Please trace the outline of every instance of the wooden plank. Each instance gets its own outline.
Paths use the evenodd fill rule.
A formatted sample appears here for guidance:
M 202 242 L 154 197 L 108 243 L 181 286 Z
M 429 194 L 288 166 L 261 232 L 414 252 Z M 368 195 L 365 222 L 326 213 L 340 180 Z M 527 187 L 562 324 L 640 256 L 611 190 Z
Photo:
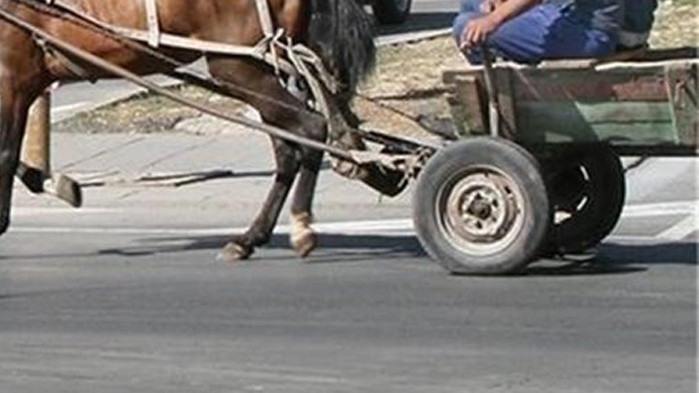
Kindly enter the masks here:
M 613 72 L 603 73 L 592 70 L 562 70 L 546 72 L 526 70 L 515 70 L 515 88 L 517 101 L 524 100 L 552 101 L 561 100 L 588 101 L 667 101 L 668 98 L 663 69 L 619 73 Z
M 679 48 L 660 49 L 648 50 L 643 52 L 637 53 L 637 55 L 630 58 L 631 61 L 661 61 L 666 60 L 689 59 L 695 59 L 699 57 L 699 49 L 695 47 L 681 47 Z
M 515 103 L 515 94 L 513 86 L 513 70 L 509 69 L 497 69 L 495 73 L 500 113 L 500 136 L 513 141 L 517 139 L 517 113 Z
M 553 101 L 547 102 L 530 102 L 518 102 L 518 110 L 529 116 L 533 114 L 541 115 L 543 121 L 558 121 L 575 119 L 579 117 L 590 123 L 632 124 L 637 123 L 657 123 L 672 122 L 671 108 L 665 103 L 641 102 L 564 102 Z
M 699 81 L 697 77 L 697 72 L 696 68 L 690 72 L 674 69 L 669 69 L 666 76 L 669 95 L 672 99 L 670 103 L 672 107 L 673 116 L 673 120 L 678 133 L 678 138 L 683 144 L 696 146 L 699 145 L 699 95 Z
M 529 65 L 498 61 L 495 65 L 498 68 L 507 67 L 520 70 L 540 70 L 546 72 L 561 70 L 577 71 L 586 70 L 593 70 L 595 66 L 606 61 L 613 60 L 618 60 L 618 55 L 607 59 L 574 59 L 548 60 L 536 65 Z M 624 60 L 639 62 L 672 61 L 686 59 L 695 59 L 699 57 L 699 49 L 694 47 L 683 47 L 685 48 L 658 49 L 632 52 L 633 56 L 629 57 L 623 56 Z M 446 84 L 451 84 L 456 76 L 462 75 L 471 75 L 482 72 L 482 67 L 468 64 L 465 61 L 463 67 L 443 71 L 443 82 Z
M 604 141 L 611 140 L 621 142 L 646 143 L 651 145 L 660 144 L 680 144 L 673 122 L 671 110 L 667 103 L 618 103 L 608 102 L 594 103 L 554 102 L 525 102 L 517 104 L 520 117 L 517 139 L 523 143 L 559 143 Z
M 458 134 L 463 136 L 470 135 L 482 135 L 487 133 L 487 115 L 482 84 L 478 76 L 459 76 L 454 79 L 454 84 L 452 90 L 452 94 L 447 98 L 457 130 Z

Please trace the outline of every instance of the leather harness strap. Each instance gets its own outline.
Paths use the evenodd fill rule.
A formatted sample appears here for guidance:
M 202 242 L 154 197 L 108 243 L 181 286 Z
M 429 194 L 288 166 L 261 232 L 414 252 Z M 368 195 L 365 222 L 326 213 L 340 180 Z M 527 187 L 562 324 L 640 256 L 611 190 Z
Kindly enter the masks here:
M 269 47 L 274 36 L 273 25 L 266 0 L 255 0 L 260 14 L 260 21 L 266 36 L 254 47 L 202 40 L 159 32 L 159 26 L 155 34 L 152 26 L 158 25 L 156 0 L 145 0 L 147 6 L 150 2 L 155 11 L 151 14 L 156 20 L 153 24 L 149 23 L 149 31 L 136 29 L 113 25 L 100 20 L 88 14 L 80 8 L 64 0 L 42 0 L 48 4 L 64 9 L 100 27 L 130 39 L 148 43 L 152 45 L 152 39 L 157 36 L 158 45 L 197 51 L 205 53 L 216 53 L 226 55 L 251 57 L 271 64 L 271 59 Z M 294 72 L 288 67 L 283 65 L 282 70 L 286 72 Z
M 46 3 L 66 10 L 102 28 L 138 41 L 147 42 L 152 46 L 156 42 L 161 45 L 205 52 L 211 52 L 231 55 L 250 56 L 263 60 L 263 54 L 265 50 L 258 45 L 254 47 L 201 40 L 164 33 L 160 31 L 157 9 L 157 0 L 144 0 L 146 5 L 148 31 L 109 24 L 90 15 L 80 8 L 68 1 L 60 0 L 42 0 Z M 261 24 L 265 35 L 262 42 L 269 41 L 274 34 L 274 29 L 267 0 L 255 0 L 257 7 Z
M 265 37 L 271 37 L 275 34 L 274 30 L 274 26 L 273 22 L 271 18 L 271 13 L 269 9 L 269 5 L 267 0 L 255 0 L 258 12 L 258 17 Z
M 158 13 L 157 6 L 157 0 L 145 0 L 145 5 L 147 18 L 148 32 L 148 42 L 150 46 L 157 48 L 160 44 L 160 30 Z

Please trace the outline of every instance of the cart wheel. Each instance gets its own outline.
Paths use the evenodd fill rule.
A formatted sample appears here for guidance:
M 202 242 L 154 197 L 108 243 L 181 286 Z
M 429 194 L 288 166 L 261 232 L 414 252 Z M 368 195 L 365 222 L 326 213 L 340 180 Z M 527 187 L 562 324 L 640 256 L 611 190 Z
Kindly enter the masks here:
M 399 24 L 405 22 L 409 17 L 412 4 L 412 0 L 374 0 L 372 3 L 372 9 L 378 21 L 382 24 Z
M 414 198 L 414 221 L 418 237 L 428 254 L 450 272 L 457 274 L 497 275 L 517 273 L 527 266 L 538 251 L 548 230 L 550 219 L 547 191 L 537 162 L 527 151 L 511 142 L 492 138 L 475 138 L 453 143 L 430 159 L 420 176 Z
M 567 154 L 565 158 L 548 163 L 546 171 L 554 213 L 554 222 L 551 228 L 550 242 L 544 249 L 549 252 L 564 254 L 578 253 L 596 245 L 606 237 L 615 227 L 621 215 L 625 199 L 625 180 L 623 167 L 617 155 L 608 145 L 600 145 L 590 149 L 579 149 Z

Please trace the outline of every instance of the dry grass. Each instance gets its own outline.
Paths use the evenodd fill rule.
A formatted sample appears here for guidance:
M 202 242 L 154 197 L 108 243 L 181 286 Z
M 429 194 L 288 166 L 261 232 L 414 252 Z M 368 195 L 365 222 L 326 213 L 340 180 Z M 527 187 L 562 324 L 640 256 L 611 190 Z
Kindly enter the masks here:
M 675 0 L 671 2 L 667 1 L 662 2 L 656 14 L 656 21 L 650 42 L 652 47 L 663 48 L 686 46 L 698 46 L 699 42 L 699 2 L 696 0 Z
M 123 101 L 81 114 L 53 126 L 54 132 L 105 133 L 139 133 L 143 134 L 173 131 L 180 122 L 201 116 L 198 111 L 178 104 L 162 96 L 143 93 Z M 243 113 L 245 106 L 241 103 L 215 94 L 201 88 L 190 86 L 179 86 L 172 88 L 185 97 L 236 113 Z

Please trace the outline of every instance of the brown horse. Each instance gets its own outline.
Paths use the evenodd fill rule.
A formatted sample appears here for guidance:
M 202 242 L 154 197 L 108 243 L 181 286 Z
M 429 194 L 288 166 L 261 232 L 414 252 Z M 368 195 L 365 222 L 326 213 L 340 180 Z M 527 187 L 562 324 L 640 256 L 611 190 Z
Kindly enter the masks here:
M 8 229 L 14 175 L 18 167 L 18 159 L 26 123 L 28 107 L 54 81 L 77 79 L 73 67 L 49 52 L 28 33 L 0 18 L 0 235 Z M 353 91 L 357 83 L 372 65 L 374 52 L 371 22 L 355 0 L 267 0 L 275 28 L 283 28 L 295 42 L 304 43 L 316 50 L 348 92 Z M 222 260 L 248 259 L 256 247 L 268 242 L 283 205 L 295 180 L 299 177 L 291 208 L 293 228 L 292 245 L 304 257 L 316 246 L 315 236 L 310 229 L 312 199 L 323 153 L 273 139 L 277 170 L 273 185 L 259 215 L 245 233 L 234 237 L 221 253 Z M 208 54 L 206 58 L 210 74 L 245 89 L 231 89 L 230 95 L 249 103 L 258 110 L 265 122 L 317 141 L 325 141 L 328 131 L 324 120 L 295 110 L 304 108 L 304 104 L 280 84 L 278 77 L 268 65 L 247 58 Z M 161 32 L 210 41 L 253 46 L 263 38 L 263 31 L 254 0 L 158 0 L 158 14 Z M 69 43 L 138 74 L 145 74 L 170 71 L 167 67 L 118 40 L 108 38 L 81 24 L 56 14 L 43 12 L 36 4 L 45 0 L 0 0 L 1 8 Z M 143 0 L 63 0 L 99 20 L 113 25 L 146 30 L 146 8 Z M 181 50 L 163 49 L 181 62 L 195 61 L 201 54 Z M 109 77 L 100 71 L 85 65 L 94 77 Z M 282 105 L 245 91 L 257 92 L 273 98 Z

